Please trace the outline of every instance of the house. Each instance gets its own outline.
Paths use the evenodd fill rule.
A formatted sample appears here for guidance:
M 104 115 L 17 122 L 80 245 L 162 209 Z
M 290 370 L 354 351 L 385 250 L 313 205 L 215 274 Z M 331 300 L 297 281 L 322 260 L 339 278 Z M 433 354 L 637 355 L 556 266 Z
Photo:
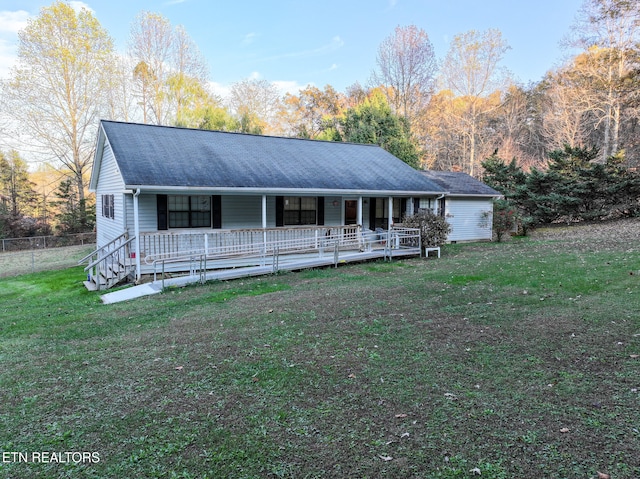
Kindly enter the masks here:
M 447 192 L 445 196 L 438 199 L 437 211 L 445 217 L 453 229 L 447 238 L 447 242 L 492 241 L 492 223 L 493 199 L 503 196 L 501 193 L 463 172 L 437 171 L 420 171 L 423 176 L 438 185 Z
M 245 266 L 264 259 L 267 254 L 280 254 L 284 251 L 323 251 L 330 244 L 342 248 L 368 249 L 372 239 L 381 239 L 380 231 L 390 232 L 394 224 L 421 205 L 434 203 L 447 192 L 444 188 L 378 146 L 253 135 L 109 121 L 101 121 L 89 189 L 96 194 L 97 222 L 97 250 L 88 259 L 89 278 L 98 288 L 109 287 L 129 275 L 138 282 L 143 274 L 154 274 L 166 268 L 194 271 L 194 257 L 212 266 Z M 405 243 L 397 238 L 393 246 L 400 247 Z M 414 247 L 412 255 L 420 251 Z

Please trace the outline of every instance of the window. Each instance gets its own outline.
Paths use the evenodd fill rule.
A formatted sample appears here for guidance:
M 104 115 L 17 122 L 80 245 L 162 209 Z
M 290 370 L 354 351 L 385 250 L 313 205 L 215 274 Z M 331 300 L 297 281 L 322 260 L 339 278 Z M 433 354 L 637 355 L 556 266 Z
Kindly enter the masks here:
M 284 197 L 284 225 L 315 225 L 317 216 L 317 199 L 314 197 Z
M 114 219 L 115 215 L 114 210 L 114 195 L 101 195 L 102 207 L 102 216 L 106 218 Z
M 440 198 L 438 201 L 438 209 L 437 214 L 441 217 L 445 217 L 446 209 L 446 202 L 445 198 Z
M 211 227 L 211 198 L 208 196 L 190 196 L 182 195 L 180 196 L 168 196 L 168 206 L 169 228 L 188 228 Z

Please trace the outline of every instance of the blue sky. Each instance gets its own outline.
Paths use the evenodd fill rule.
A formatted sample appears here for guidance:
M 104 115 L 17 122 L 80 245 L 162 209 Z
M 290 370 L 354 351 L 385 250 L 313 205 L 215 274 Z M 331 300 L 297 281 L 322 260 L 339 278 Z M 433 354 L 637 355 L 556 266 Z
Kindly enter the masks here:
M 378 46 L 399 25 L 415 24 L 427 32 L 439 59 L 445 58 L 452 37 L 470 30 L 499 29 L 511 47 L 502 64 L 522 83 L 538 82 L 548 70 L 557 66 L 566 53 L 559 46 L 560 39 L 568 33 L 583 0 L 397 0 L 325 0 L 317 2 L 297 0 L 222 1 L 218 0 L 83 0 L 115 41 L 118 50 L 125 51 L 131 24 L 139 12 L 145 10 L 161 13 L 174 25 L 181 24 L 196 43 L 209 64 L 211 80 L 221 93 L 233 83 L 246 78 L 259 78 L 274 82 L 283 90 L 294 91 L 308 84 L 320 87 L 330 84 L 339 91 L 356 82 L 366 85 L 376 64 L 375 59 Z M 7 68 L 15 60 L 16 30 L 24 25 L 27 18 L 38 14 L 40 8 L 53 2 L 37 0 L 3 0 L 0 4 L 0 77 L 6 76 Z

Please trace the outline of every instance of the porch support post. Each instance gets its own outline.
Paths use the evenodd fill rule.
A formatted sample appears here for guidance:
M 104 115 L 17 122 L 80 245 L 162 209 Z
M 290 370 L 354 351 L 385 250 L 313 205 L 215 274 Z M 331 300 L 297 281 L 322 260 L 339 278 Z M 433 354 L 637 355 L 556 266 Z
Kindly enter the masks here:
M 363 197 L 359 195 L 357 205 L 357 222 L 361 227 L 362 229 L 363 225 Z
M 388 228 L 390 231 L 393 224 L 393 197 L 390 196 L 388 199 Z
M 266 195 L 262 195 L 262 219 L 263 237 L 263 241 L 265 249 L 266 251 L 267 235 L 266 229 L 267 227 L 267 197 Z
M 136 283 L 140 282 L 141 276 L 141 264 L 140 239 L 139 216 L 139 202 L 138 197 L 140 193 L 140 189 L 139 188 L 134 192 L 133 197 L 134 221 L 134 230 L 135 238 L 134 242 L 135 246 L 136 278 Z

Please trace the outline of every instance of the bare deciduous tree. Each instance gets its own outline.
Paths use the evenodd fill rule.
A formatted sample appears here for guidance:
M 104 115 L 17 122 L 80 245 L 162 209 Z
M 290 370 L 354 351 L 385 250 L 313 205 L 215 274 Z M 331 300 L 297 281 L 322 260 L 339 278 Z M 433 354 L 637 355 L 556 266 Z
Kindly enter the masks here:
M 572 46 L 580 48 L 584 51 L 578 58 L 574 67 L 592 84 L 589 96 L 592 101 L 592 110 L 597 120 L 595 127 L 602 130 L 601 151 L 601 162 L 617 152 L 620 145 L 620 128 L 626 114 L 632 115 L 636 120 L 639 118 L 637 109 L 625 111 L 625 101 L 635 89 L 632 80 L 637 74 L 640 53 L 638 47 L 640 40 L 640 3 L 627 0 L 586 0 L 568 42 Z
M 490 97 L 501 90 L 505 89 L 506 79 L 499 69 L 499 64 L 509 47 L 503 39 L 500 31 L 496 29 L 491 29 L 484 32 L 471 31 L 455 36 L 441 68 L 442 80 L 445 88 L 451 90 L 455 96 L 463 98 L 467 106 L 464 111 L 464 121 L 466 125 L 466 131 L 467 171 L 473 176 L 477 160 L 477 146 L 482 140 L 479 136 L 483 119 L 489 112 L 499 106 L 499 102 L 489 101 Z
M 276 119 L 278 111 L 280 108 L 280 94 L 277 88 L 271 83 L 264 79 L 245 79 L 232 85 L 228 102 L 231 110 L 241 122 L 244 122 L 249 131 L 260 132 L 270 134 L 277 133 L 276 128 Z
M 299 91 L 298 95 L 286 94 L 279 115 L 289 135 L 314 139 L 321 137 L 329 125 L 335 124 L 335 120 L 345 109 L 346 101 L 345 97 L 330 85 L 326 85 L 323 91 L 314 86 L 309 86 Z
M 405 117 L 411 123 L 428 101 L 433 88 L 434 79 L 437 69 L 437 63 L 433 47 L 426 32 L 414 25 L 402 27 L 396 27 L 393 34 L 386 38 L 379 47 L 376 61 L 379 69 L 373 73 L 373 81 L 377 84 L 387 87 L 386 93 L 389 103 L 397 114 Z
M 196 45 L 180 25 L 174 29 L 166 18 L 159 14 L 151 12 L 141 12 L 132 25 L 129 50 L 134 62 L 134 77 L 136 81 L 136 93 L 143 111 L 144 122 L 152 122 L 158 124 L 171 124 L 180 113 L 185 104 L 187 92 L 194 80 L 202 83 L 206 82 L 208 69 L 204 60 Z

